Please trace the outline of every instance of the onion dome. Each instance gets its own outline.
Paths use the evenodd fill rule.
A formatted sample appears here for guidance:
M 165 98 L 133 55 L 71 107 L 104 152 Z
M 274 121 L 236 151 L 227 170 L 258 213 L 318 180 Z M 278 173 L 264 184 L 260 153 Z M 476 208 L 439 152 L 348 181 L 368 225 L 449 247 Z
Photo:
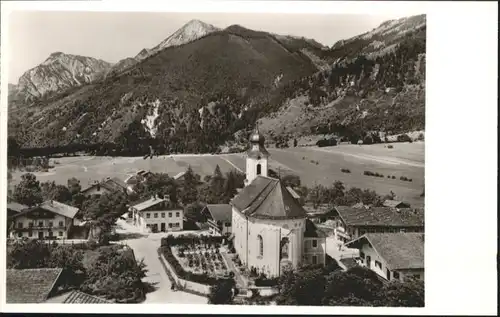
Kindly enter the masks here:
M 250 142 L 253 143 L 264 144 L 265 139 L 263 135 L 260 134 L 257 127 L 256 127 L 251 136 L 250 137 Z

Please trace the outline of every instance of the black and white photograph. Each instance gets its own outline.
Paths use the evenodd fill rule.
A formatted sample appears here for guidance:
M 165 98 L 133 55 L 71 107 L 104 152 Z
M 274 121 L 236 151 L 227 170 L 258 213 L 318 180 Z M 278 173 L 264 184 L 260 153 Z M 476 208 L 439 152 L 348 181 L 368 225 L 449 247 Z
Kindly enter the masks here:
M 2 17 L 2 118 L 5 122 L 6 181 L 3 194 L 6 211 L 2 216 L 2 247 L 5 251 L 5 304 L 172 304 L 426 308 L 427 230 L 426 177 L 428 98 L 428 15 L 425 10 L 402 13 L 297 13 L 116 11 L 94 10 L 13 10 Z M 461 235 L 474 235 L 472 228 L 462 228 Z M 460 131 L 449 131 L 449 138 L 460 138 Z M 464 150 L 475 145 L 463 142 Z

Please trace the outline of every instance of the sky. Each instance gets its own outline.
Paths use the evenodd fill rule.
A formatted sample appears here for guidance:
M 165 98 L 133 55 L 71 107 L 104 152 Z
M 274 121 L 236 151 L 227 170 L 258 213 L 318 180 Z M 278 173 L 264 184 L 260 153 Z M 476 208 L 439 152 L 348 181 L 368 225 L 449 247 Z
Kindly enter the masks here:
M 324 45 L 330 46 L 340 39 L 345 39 L 371 30 L 386 20 L 399 18 L 402 16 L 380 15 L 313 14 L 239 13 L 189 13 L 141 12 L 82 12 L 18 11 L 11 13 L 8 19 L 9 45 L 8 44 L 9 60 L 8 78 L 10 83 L 17 84 L 19 77 L 25 72 L 43 62 L 53 52 L 60 52 L 97 58 L 113 63 L 125 58 L 134 56 L 144 48 L 151 48 L 155 46 L 190 20 L 197 19 L 221 28 L 236 24 L 255 30 L 260 30 L 278 34 L 302 36 L 314 39 Z

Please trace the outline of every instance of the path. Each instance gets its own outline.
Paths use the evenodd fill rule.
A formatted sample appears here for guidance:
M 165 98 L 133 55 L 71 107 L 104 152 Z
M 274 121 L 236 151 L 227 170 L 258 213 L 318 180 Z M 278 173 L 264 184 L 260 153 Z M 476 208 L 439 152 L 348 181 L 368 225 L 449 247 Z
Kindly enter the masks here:
M 224 258 L 226 263 L 227 263 L 229 271 L 233 271 L 235 273 L 235 277 L 236 285 L 240 288 L 246 288 L 247 283 L 245 283 L 238 268 L 237 268 L 232 260 L 230 255 L 226 252 L 221 252 L 221 253 Z
M 179 291 L 171 291 L 171 283 L 159 259 L 157 251 L 160 245 L 161 236 L 154 234 L 149 235 L 141 233 L 133 225 L 129 224 L 122 220 L 118 220 L 116 232 L 120 234 L 132 235 L 133 237 L 121 240 L 117 243 L 123 243 L 129 245 L 133 250 L 137 260 L 143 259 L 147 270 L 146 277 L 142 280 L 153 284 L 156 290 L 150 293 L 146 294 L 146 300 L 142 303 L 163 303 L 186 304 L 206 304 L 208 298 Z

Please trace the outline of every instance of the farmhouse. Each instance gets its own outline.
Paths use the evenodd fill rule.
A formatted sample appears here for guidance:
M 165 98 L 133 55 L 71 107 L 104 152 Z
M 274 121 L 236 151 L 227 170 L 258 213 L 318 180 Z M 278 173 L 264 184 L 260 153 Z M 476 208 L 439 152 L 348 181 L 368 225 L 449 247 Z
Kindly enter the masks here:
M 125 181 L 126 184 L 131 185 L 136 185 L 139 183 L 144 182 L 147 178 L 153 174 L 152 172 L 143 170 L 139 170 L 134 174 L 129 176 Z
M 207 218 L 207 222 L 210 228 L 210 232 L 215 235 L 227 235 L 231 234 L 231 230 L 232 210 L 231 205 L 227 204 L 208 204 L 203 208 L 202 213 Z
M 396 210 L 392 208 L 386 207 L 357 208 L 342 206 L 336 206 L 333 211 L 332 217 L 335 222 L 335 232 L 337 239 L 346 242 L 357 238 L 366 233 L 384 233 L 407 232 L 424 232 L 424 214 L 415 210 L 407 209 Z
M 13 217 L 24 210 L 29 208 L 28 206 L 20 204 L 16 202 L 11 201 L 7 203 L 7 219 L 6 223 L 7 227 L 7 237 L 8 237 L 11 226 L 13 222 Z
M 126 194 L 130 193 L 131 189 L 129 189 L 126 183 L 117 178 L 108 178 L 103 181 L 97 182 L 82 190 L 81 193 L 87 196 L 97 195 L 101 195 L 105 193 L 110 194 L 108 193 L 122 192 Z
M 182 208 L 174 204 L 167 198 L 162 198 L 155 196 L 153 196 L 147 200 L 134 205 L 129 209 L 132 213 L 133 223 L 137 226 L 145 231 L 160 232 L 175 231 L 179 231 L 183 230 L 183 212 Z
M 232 216 L 233 245 L 240 259 L 245 266 L 250 269 L 254 268 L 259 273 L 263 273 L 269 276 L 278 276 L 287 268 L 296 268 L 302 264 L 325 264 L 326 237 L 312 222 L 307 220 L 307 214 L 298 202 L 287 189 L 280 180 L 268 177 L 268 160 L 269 154 L 264 145 L 264 139 L 256 128 L 250 139 L 251 145 L 247 153 L 245 187 L 231 200 Z
M 53 200 L 48 200 L 34 207 L 26 209 L 12 217 L 13 223 L 13 227 L 11 233 L 11 237 L 24 237 L 42 239 L 46 238 L 51 239 L 68 239 L 68 233 L 74 224 L 74 218 L 79 209 Z
M 362 265 L 372 270 L 385 279 L 389 281 L 394 280 L 404 281 L 410 278 L 414 278 L 424 280 L 424 233 L 368 233 L 346 244 L 346 246 L 359 249 L 360 260 Z
M 7 203 L 7 215 L 9 218 L 12 217 L 26 209 L 30 208 L 29 207 L 25 205 L 15 202 L 12 201 Z
M 401 201 L 393 200 L 385 200 L 383 203 L 384 206 L 387 207 L 399 209 L 404 208 L 409 208 L 410 206 L 409 204 Z

